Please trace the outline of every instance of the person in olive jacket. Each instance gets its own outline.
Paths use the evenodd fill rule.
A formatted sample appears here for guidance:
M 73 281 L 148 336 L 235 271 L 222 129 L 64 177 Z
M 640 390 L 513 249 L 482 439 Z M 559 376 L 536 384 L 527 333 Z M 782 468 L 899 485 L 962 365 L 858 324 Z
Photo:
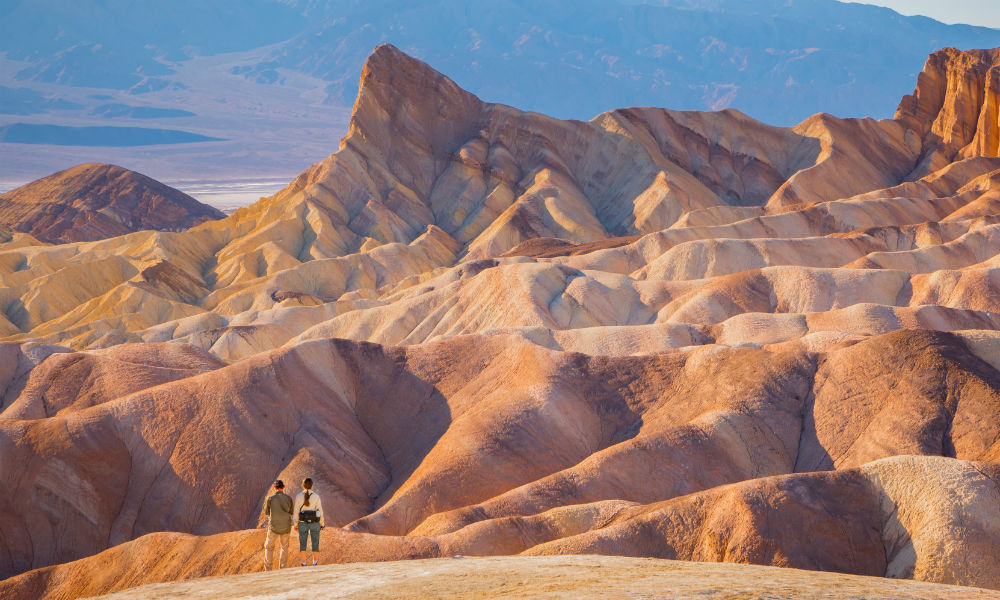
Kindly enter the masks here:
M 284 493 L 284 484 L 282 480 L 276 480 L 272 486 L 273 493 L 265 500 L 261 515 L 268 518 L 266 538 L 264 548 L 264 568 L 268 571 L 272 569 L 273 563 L 273 552 L 276 541 L 280 547 L 279 568 L 286 568 L 289 550 L 289 540 L 293 522 L 293 501 L 291 497 Z

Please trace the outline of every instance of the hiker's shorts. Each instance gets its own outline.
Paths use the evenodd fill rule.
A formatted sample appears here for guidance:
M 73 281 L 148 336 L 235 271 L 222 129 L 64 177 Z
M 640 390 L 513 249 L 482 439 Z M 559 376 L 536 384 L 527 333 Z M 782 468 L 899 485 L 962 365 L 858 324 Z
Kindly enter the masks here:
M 308 523 L 298 522 L 298 530 L 300 546 L 300 551 L 306 551 L 307 547 L 307 541 L 311 535 L 311 546 L 312 552 L 319 552 L 320 522 Z

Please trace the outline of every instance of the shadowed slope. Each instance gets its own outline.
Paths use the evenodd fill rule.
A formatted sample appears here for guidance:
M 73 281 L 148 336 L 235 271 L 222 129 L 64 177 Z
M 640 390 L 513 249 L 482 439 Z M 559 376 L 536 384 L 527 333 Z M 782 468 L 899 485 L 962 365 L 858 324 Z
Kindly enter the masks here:
M 39 388 L 57 389 L 76 372 L 52 368 L 73 360 L 77 354 L 54 354 L 35 367 L 23 392 L 0 418 L 0 478 L 20 501 L 5 507 L 0 523 L 9 573 L 81 557 L 152 531 L 167 530 L 206 534 L 254 526 L 268 481 L 278 477 L 293 481 L 309 472 L 321 487 L 330 523 L 382 535 L 445 534 L 479 521 L 538 515 L 564 507 L 603 501 L 651 503 L 735 482 L 802 470 L 849 467 L 880 458 L 912 453 L 980 460 L 996 457 L 1000 375 L 955 335 L 897 331 L 817 356 L 796 347 L 768 350 L 709 347 L 629 358 L 606 358 L 551 351 L 513 336 L 465 337 L 403 349 L 337 340 L 308 342 L 186 378 L 96 402 L 83 387 L 79 401 L 61 400 L 62 410 L 49 417 Z M 156 375 L 162 367 L 140 367 L 145 345 L 116 348 L 114 359 Z M 487 529 L 477 538 L 484 548 L 512 548 Z M 595 512 L 583 530 L 602 522 Z M 51 523 L 26 529 L 24 523 Z
M 991 587 L 1000 587 L 996 574 L 997 465 L 927 457 L 897 457 L 845 471 L 762 478 L 650 505 L 620 504 L 614 507 L 576 506 L 530 518 L 499 519 L 450 534 L 433 537 L 393 537 L 354 533 L 327 527 L 320 562 L 354 562 L 517 553 L 522 549 L 541 565 L 560 560 L 537 556 L 582 553 L 773 565 Z M 0 591 L 12 600 L 33 599 L 61 600 L 118 591 L 149 583 L 260 571 L 262 531 L 239 531 L 203 537 L 174 533 L 154 533 L 82 560 L 32 571 L 0 582 Z M 900 594 L 931 594 L 932 588 L 910 582 L 864 580 L 863 587 L 866 599 L 882 586 L 891 586 Z M 214 580 L 201 580 L 186 585 L 162 587 L 164 593 L 218 594 Z M 815 572 L 799 572 L 808 582 L 836 582 L 839 591 L 851 578 Z M 702 564 L 696 568 L 700 580 L 725 568 L 751 574 L 751 568 Z M 799 574 L 783 570 L 767 572 L 768 594 L 778 593 L 774 583 Z M 959 597 L 992 597 L 989 592 L 940 587 L 940 593 Z M 620 565 L 624 559 L 571 556 L 573 564 L 609 561 Z M 121 597 L 152 597 L 157 588 L 139 588 Z M 367 576 L 383 575 L 400 567 L 381 563 Z M 228 581 L 229 586 L 246 586 L 261 580 L 257 576 Z M 311 570 L 283 572 L 283 591 L 291 580 Z M 802 536 L 804 529 L 823 539 L 822 545 Z M 348 572 L 350 567 L 320 568 L 319 572 Z M 572 589 L 573 580 L 558 580 L 559 589 Z M 725 588 L 730 595 L 746 581 Z M 554 574 L 547 572 L 545 580 L 551 588 Z M 468 580 L 470 565 L 459 564 Z M 574 536 L 574 527 L 589 529 Z M 473 565 L 490 562 L 468 558 Z M 524 571 L 514 572 L 523 583 Z M 518 568 L 530 570 L 531 561 Z

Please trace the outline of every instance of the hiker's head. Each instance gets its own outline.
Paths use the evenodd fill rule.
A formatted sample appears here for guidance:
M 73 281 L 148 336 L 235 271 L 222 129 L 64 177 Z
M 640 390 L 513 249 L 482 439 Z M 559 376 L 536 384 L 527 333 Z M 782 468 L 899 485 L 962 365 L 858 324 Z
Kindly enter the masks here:
M 282 480 L 279 479 L 274 482 L 273 487 L 274 489 L 279 491 L 283 490 L 285 486 Z
M 306 490 L 311 490 L 313 486 L 313 480 L 308 477 L 304 479 L 302 483 L 302 487 Z

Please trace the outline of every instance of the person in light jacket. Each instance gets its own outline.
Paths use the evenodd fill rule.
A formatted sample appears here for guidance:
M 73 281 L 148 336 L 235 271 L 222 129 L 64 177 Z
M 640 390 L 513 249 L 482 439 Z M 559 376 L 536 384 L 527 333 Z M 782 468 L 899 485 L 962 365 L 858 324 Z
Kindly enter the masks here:
M 318 565 L 318 557 L 319 545 L 320 530 L 326 526 L 320 496 L 313 491 L 313 482 L 311 478 L 305 478 L 302 483 L 303 491 L 296 496 L 293 514 L 293 525 L 299 534 L 301 566 L 306 566 L 310 561 L 312 565 Z M 307 553 L 307 542 L 311 540 L 311 547 Z

